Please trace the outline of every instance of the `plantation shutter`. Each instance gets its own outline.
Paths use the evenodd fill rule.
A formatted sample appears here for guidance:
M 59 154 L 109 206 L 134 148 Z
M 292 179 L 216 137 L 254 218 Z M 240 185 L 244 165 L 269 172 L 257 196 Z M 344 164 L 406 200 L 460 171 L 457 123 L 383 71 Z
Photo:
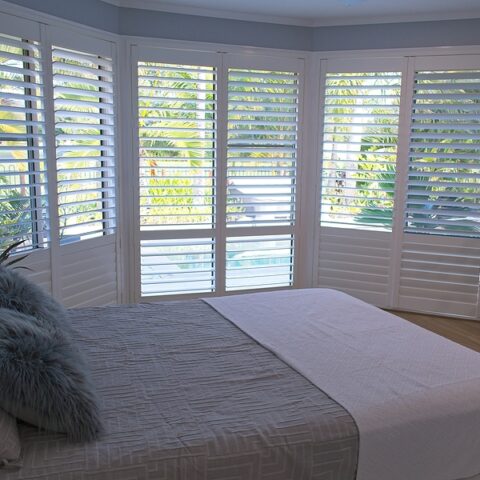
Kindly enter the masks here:
M 296 211 L 299 106 L 300 100 L 300 80 L 298 71 L 271 70 L 263 68 L 240 68 L 232 66 L 228 71 L 228 120 L 226 222 L 227 229 L 226 252 L 226 290 L 269 288 L 292 286 L 294 281 L 294 254 Z
M 300 112 L 300 73 L 303 61 L 224 54 L 193 53 L 143 48 L 133 50 L 137 61 L 139 184 L 139 251 L 137 272 L 140 279 L 139 297 L 211 294 L 234 290 L 291 286 L 294 282 L 298 140 L 298 127 Z
M 29 250 L 48 246 L 49 240 L 47 210 L 47 187 L 45 145 L 45 130 L 43 74 L 40 46 L 38 42 L 7 35 L 0 35 L 0 248 L 17 241 L 25 241 L 18 249 Z
M 322 101 L 323 121 L 322 163 L 321 170 L 319 250 L 318 255 L 318 286 L 338 289 L 380 306 L 386 306 L 389 301 L 389 293 L 392 229 L 396 183 L 396 169 L 402 72 L 403 64 L 395 61 L 379 62 L 367 69 L 369 61 L 325 61 L 324 94 Z
M 185 294 L 194 294 L 214 291 L 215 285 L 215 246 L 213 238 L 188 239 L 178 238 L 163 240 L 141 240 L 141 276 L 142 296 Z
M 417 59 L 414 75 L 411 111 L 411 132 L 402 253 L 399 303 L 401 308 L 471 317 L 478 317 L 480 258 L 480 73 L 478 56 L 473 62 L 469 57 L 457 59 L 454 65 L 451 58 L 433 60 Z
M 469 237 L 480 237 L 480 116 L 480 69 L 471 71 L 452 71 L 416 72 L 412 111 L 412 129 L 410 149 L 406 218 L 406 232 Z
M 294 261 L 294 236 L 290 235 L 275 235 L 228 237 L 226 247 L 226 291 L 285 287 L 293 285 Z
M 114 138 L 114 106 L 112 60 L 94 54 L 57 47 L 52 48 L 56 141 L 56 152 L 59 230 L 60 242 L 64 244 L 111 234 L 115 232 L 115 161 Z
M 69 307 L 99 306 L 117 303 L 119 299 L 119 285 L 117 275 L 116 188 L 115 106 L 114 46 L 109 42 L 52 27 L 50 32 L 51 46 L 54 136 L 56 157 L 55 172 L 56 206 L 58 231 L 53 258 L 57 263 L 59 296 L 64 304 Z
M 401 78 L 401 72 L 356 72 L 354 73 L 327 73 L 325 91 L 323 153 L 321 202 L 321 222 L 322 226 L 391 230 L 393 213 L 393 200 L 394 196 Z
M 217 68 L 212 64 L 184 63 L 163 63 L 155 61 L 138 61 L 138 131 L 139 173 L 140 260 L 141 296 L 152 296 L 207 293 L 215 291 L 215 217 L 217 109 Z
M 214 198 L 214 163 L 215 113 L 216 101 L 214 96 L 215 88 L 214 70 L 210 67 L 180 66 L 140 62 L 139 67 L 139 144 L 141 156 L 140 162 L 140 220 L 142 229 L 196 228 L 200 226 L 211 227 L 214 222 L 213 212 Z

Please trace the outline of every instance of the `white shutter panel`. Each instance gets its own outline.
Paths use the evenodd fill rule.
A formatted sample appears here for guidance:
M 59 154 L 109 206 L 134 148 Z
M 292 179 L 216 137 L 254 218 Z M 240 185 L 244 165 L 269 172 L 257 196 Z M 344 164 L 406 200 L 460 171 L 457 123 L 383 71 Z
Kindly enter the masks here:
M 321 181 L 318 285 L 341 290 L 380 306 L 387 306 L 388 294 L 396 171 L 400 94 L 402 76 L 400 71 L 339 71 L 327 72 L 325 81 L 323 141 L 322 149 L 323 155 Z
M 191 294 L 209 292 L 213 292 L 215 288 L 215 258 L 214 239 L 179 239 L 157 240 L 141 240 L 141 289 L 143 296 L 149 296 L 183 294 Z
M 52 53 L 56 137 L 58 208 L 60 235 L 60 240 L 63 244 L 111 234 L 115 232 L 115 169 L 113 76 L 111 59 L 88 53 L 54 47 Z
M 228 129 L 227 192 L 227 226 L 236 226 L 292 225 L 295 220 L 295 203 L 298 107 L 298 75 L 294 73 L 256 71 L 258 70 L 229 69 Z
M 293 285 L 294 253 L 293 235 L 280 235 L 278 236 L 266 236 L 228 237 L 226 247 L 226 291 L 282 287 Z
M 441 235 L 419 235 L 406 233 L 404 237 L 402 247 L 398 309 L 446 315 L 452 315 L 473 318 L 477 318 L 478 314 L 480 264 L 480 247 L 478 239 L 463 237 L 449 237 Z
M 294 235 L 296 208 L 296 193 L 297 151 L 299 108 L 299 73 L 293 72 L 238 68 L 229 68 L 228 73 L 228 122 L 226 222 L 228 235 L 235 228 L 247 229 L 251 236 L 227 236 L 226 253 L 226 290 L 269 288 L 293 285 Z
M 479 294 L 480 256 L 479 238 L 480 234 L 480 70 L 453 70 L 419 70 L 415 71 L 411 124 L 411 134 L 403 247 L 402 253 L 399 306 L 405 309 L 471 317 L 477 317 Z
M 480 71 L 461 71 L 417 72 L 415 76 L 415 90 L 413 98 L 412 123 L 406 217 L 406 232 L 472 237 L 480 237 L 480 92 Z
M 48 246 L 49 241 L 47 211 L 47 184 L 46 171 L 42 60 L 38 43 L 11 36 L 0 35 L 0 246 L 8 244 L 14 241 L 25 240 L 19 249 L 31 249 Z
M 208 293 L 215 291 L 215 243 L 213 231 L 215 224 L 216 140 L 217 90 L 217 67 L 140 61 L 138 67 L 139 177 L 140 215 L 140 256 L 141 296 Z
M 368 73 L 328 73 L 326 78 L 324 116 L 324 128 L 321 203 L 321 222 L 322 226 L 391 230 L 392 222 L 396 163 L 401 77 L 400 72 L 370 72 Z
M 215 70 L 211 67 L 201 67 L 140 62 L 138 68 L 139 144 L 140 170 L 140 220 L 142 229 L 147 230 L 212 227 L 214 223 L 214 194 L 215 124 L 216 104 L 215 91 L 216 87 Z

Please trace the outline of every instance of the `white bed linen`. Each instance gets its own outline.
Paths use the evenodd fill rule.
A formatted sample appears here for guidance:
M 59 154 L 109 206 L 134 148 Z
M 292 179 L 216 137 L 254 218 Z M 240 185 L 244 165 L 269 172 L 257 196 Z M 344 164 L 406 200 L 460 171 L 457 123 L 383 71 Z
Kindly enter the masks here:
M 210 305 L 245 332 L 274 353 L 348 410 L 358 425 L 360 440 L 357 480 L 453 480 L 471 477 L 480 473 L 480 354 L 343 293 L 326 289 L 306 289 L 203 299 Z

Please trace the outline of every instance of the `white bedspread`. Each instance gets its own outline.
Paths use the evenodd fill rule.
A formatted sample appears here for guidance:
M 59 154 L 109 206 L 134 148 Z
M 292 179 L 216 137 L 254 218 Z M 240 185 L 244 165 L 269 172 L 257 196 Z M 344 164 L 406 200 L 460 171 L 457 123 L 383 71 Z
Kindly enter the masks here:
M 348 410 L 357 423 L 360 437 L 360 450 L 357 480 L 454 480 L 467 478 L 480 473 L 480 354 L 340 292 L 326 289 L 306 289 L 203 299 L 245 332 L 274 353 Z

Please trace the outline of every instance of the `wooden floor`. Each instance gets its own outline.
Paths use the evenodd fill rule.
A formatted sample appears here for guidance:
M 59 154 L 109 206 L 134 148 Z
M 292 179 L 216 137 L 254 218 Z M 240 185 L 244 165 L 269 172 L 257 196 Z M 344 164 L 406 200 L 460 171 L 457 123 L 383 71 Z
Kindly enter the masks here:
M 391 313 L 402 317 L 420 326 L 443 336 L 472 349 L 480 352 L 480 321 L 473 321 L 449 318 L 436 316 L 411 313 L 406 312 L 392 311 Z

